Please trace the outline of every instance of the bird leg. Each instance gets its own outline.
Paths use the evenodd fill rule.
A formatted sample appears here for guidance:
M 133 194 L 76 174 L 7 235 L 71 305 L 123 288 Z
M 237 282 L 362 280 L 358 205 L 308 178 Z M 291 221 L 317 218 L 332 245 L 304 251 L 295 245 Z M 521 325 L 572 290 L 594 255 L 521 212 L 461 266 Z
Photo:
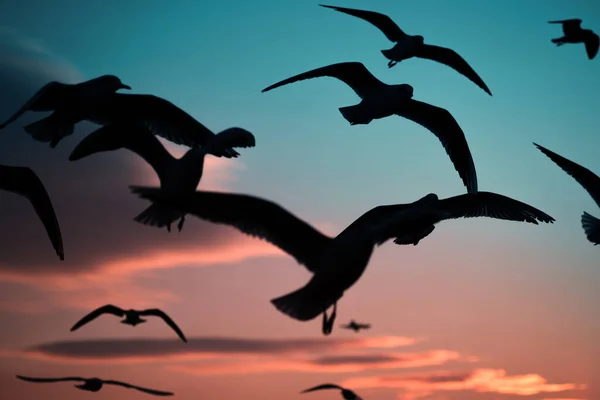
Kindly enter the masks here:
M 185 221 L 185 215 L 182 215 L 179 222 L 177 226 L 178 227 L 178 231 L 181 232 L 183 226 Z
M 393 61 L 389 61 L 387 65 L 388 65 L 389 68 L 391 68 L 397 64 L 399 62 L 395 61 L 391 60 Z
M 169 233 L 171 232 L 171 225 L 170 223 L 166 225 L 166 228 Z
M 322 331 L 325 336 L 331 334 L 334 323 L 336 317 L 337 301 L 333 306 L 333 310 L 332 314 L 328 317 L 327 316 L 326 310 L 323 311 L 323 316 Z

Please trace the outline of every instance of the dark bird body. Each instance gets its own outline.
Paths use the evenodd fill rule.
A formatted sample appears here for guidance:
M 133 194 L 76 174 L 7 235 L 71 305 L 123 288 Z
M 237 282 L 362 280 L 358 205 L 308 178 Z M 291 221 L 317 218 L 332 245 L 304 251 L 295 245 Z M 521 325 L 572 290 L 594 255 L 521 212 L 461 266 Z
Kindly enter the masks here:
M 326 236 L 307 223 L 273 202 L 249 195 L 199 191 L 188 197 L 178 199 L 176 203 L 162 196 L 160 189 L 145 187 L 131 187 L 133 193 L 152 202 L 165 203 L 182 211 L 211 222 L 229 225 L 244 233 L 264 239 L 286 252 L 313 273 L 312 279 L 302 288 L 271 301 L 279 311 L 299 321 L 306 321 L 314 319 L 338 301 L 346 290 L 353 286 L 365 271 L 375 247 L 394 237 L 397 244 L 416 244 L 433 231 L 434 224 L 447 219 L 477 217 L 488 217 L 536 224 L 540 221 L 549 223 L 555 221 L 552 217 L 533 207 L 502 195 L 486 192 L 466 194 L 441 200 L 434 194 L 430 194 L 413 203 L 382 206 L 375 207 L 361 216 L 334 238 Z
M 407 35 L 389 16 L 377 12 L 355 9 L 325 5 L 320 6 L 332 9 L 364 20 L 370 23 L 382 31 L 387 38 L 395 44 L 391 49 L 380 51 L 389 61 L 387 66 L 391 68 L 401 61 L 415 57 L 435 61 L 450 67 L 470 80 L 491 96 L 491 92 L 485 83 L 466 61 L 457 53 L 451 49 L 424 43 L 424 37 L 420 35 Z
M 344 62 L 326 66 L 302 73 L 276 83 L 262 90 L 264 92 L 298 81 L 326 76 L 338 79 L 349 85 L 362 100 L 359 104 L 340 108 L 341 115 L 352 125 L 361 124 L 367 124 L 374 120 L 396 115 L 406 118 L 424 127 L 434 134 L 442 144 L 468 191 L 477 192 L 477 175 L 471 153 L 463 131 L 455 119 L 447 110 L 413 99 L 413 87 L 407 84 L 389 85 L 384 83 L 371 74 L 361 62 Z
M 341 325 L 341 328 L 346 329 L 352 330 L 357 333 L 361 330 L 363 330 L 370 329 L 371 325 L 369 324 L 364 324 L 358 323 L 353 320 L 349 323 L 344 325 Z
M 104 314 L 111 314 L 125 319 L 120 322 L 134 327 L 142 323 L 146 322 L 146 320 L 141 318 L 143 316 L 153 316 L 161 318 L 170 327 L 174 330 L 183 342 L 188 342 L 183 333 L 171 318 L 164 312 L 158 309 L 136 310 L 133 309 L 125 310 L 110 304 L 101 307 L 91 312 L 78 321 L 71 329 L 72 332 L 84 325 Z
M 566 20 L 548 21 L 552 24 L 562 24 L 562 28 L 564 36 L 559 38 L 552 39 L 551 42 L 559 46 L 569 43 L 573 44 L 578 43 L 583 43 L 585 47 L 587 55 L 590 60 L 594 58 L 597 54 L 600 46 L 600 39 L 598 35 L 591 30 L 581 28 L 582 19 L 568 19 Z
M 172 396 L 174 393 L 155 390 L 137 386 L 114 380 L 105 380 L 98 378 L 67 377 L 61 378 L 36 378 L 17 375 L 17 378 L 25 381 L 37 383 L 48 383 L 68 381 L 80 382 L 84 383 L 74 386 L 78 389 L 93 392 L 97 392 L 101 390 L 104 385 L 114 385 L 137 390 L 146 393 L 159 396 Z

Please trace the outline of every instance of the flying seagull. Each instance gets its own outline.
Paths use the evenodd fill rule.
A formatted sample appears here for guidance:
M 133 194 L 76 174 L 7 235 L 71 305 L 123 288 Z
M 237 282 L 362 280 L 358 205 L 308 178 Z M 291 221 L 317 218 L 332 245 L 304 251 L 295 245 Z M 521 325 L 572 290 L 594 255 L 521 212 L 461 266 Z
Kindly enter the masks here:
M 590 195 L 595 202 L 600 206 L 600 178 L 590 170 L 551 151 L 535 143 L 534 144 L 537 148 L 564 171 L 575 179 Z M 582 226 L 588 240 L 595 245 L 600 244 L 600 219 L 594 217 L 586 212 L 583 212 L 581 219 Z
M 14 193 L 27 198 L 31 203 L 36 213 L 42 222 L 49 237 L 53 247 L 62 262 L 64 259 L 64 251 L 62 237 L 59 224 L 50 198 L 43 184 L 34 171 L 27 167 L 18 167 L 14 166 L 0 165 L 0 190 Z
M 238 127 L 228 128 L 209 139 L 203 147 L 193 147 L 180 159 L 174 158 L 146 126 L 139 123 L 128 122 L 105 125 L 89 135 L 79 143 L 70 155 L 69 160 L 75 161 L 95 153 L 114 150 L 122 148 L 130 150 L 144 159 L 155 171 L 159 178 L 161 188 L 170 196 L 180 196 L 195 191 L 203 174 L 204 159 L 206 154 L 219 154 L 224 149 L 235 147 L 255 147 L 255 137 L 248 131 Z M 152 205 L 133 219 L 136 221 L 151 226 L 166 227 L 170 232 L 171 223 L 179 219 L 178 230 L 181 231 L 184 223 L 185 216 L 175 210 L 157 205 Z
M 548 21 L 552 24 L 562 24 L 562 28 L 564 35 L 563 37 L 552 39 L 551 42 L 559 46 L 569 43 L 584 43 L 587 55 L 590 60 L 594 58 L 597 54 L 600 46 L 600 40 L 599 36 L 589 29 L 582 29 L 581 26 L 582 19 L 568 19 L 566 20 Z
M 380 51 L 389 61 L 388 68 L 395 66 L 398 62 L 415 57 L 435 61 L 450 67 L 470 80 L 491 96 L 492 93 L 482 79 L 462 57 L 458 53 L 451 49 L 424 43 L 424 37 L 420 35 L 408 35 L 388 16 L 378 12 L 325 5 L 319 5 L 331 9 L 360 18 L 370 23 L 382 31 L 382 32 L 391 42 L 395 43 L 393 48 Z
M 86 108 L 86 114 L 84 119 L 100 125 L 129 122 L 135 122 L 144 125 L 154 134 L 162 137 L 176 144 L 192 147 L 203 146 L 213 138 L 216 134 L 179 107 L 167 100 L 154 95 L 113 93 L 112 95 L 104 97 L 101 101 L 95 102 L 93 107 Z M 51 130 L 53 126 L 64 126 L 64 117 L 58 111 L 43 119 L 25 127 L 30 133 L 34 132 Z M 234 158 L 240 154 L 230 148 L 213 154 L 218 157 Z
M 341 325 L 341 328 L 346 329 L 352 330 L 357 333 L 361 330 L 365 329 L 370 329 L 371 325 L 370 324 L 366 324 L 356 323 L 353 319 L 350 323 L 343 325 Z
M 540 221 L 548 223 L 555 221 L 552 217 L 537 209 L 521 202 L 502 195 L 486 192 L 469 193 L 441 200 L 434 194 L 430 194 L 413 203 L 378 206 L 365 213 L 334 238 L 326 236 L 307 223 L 277 204 L 261 198 L 240 194 L 200 191 L 184 198 L 166 199 L 158 188 L 130 186 L 132 193 L 154 202 L 168 202 L 170 206 L 210 222 L 229 225 L 249 235 L 258 237 L 268 241 L 295 258 L 298 263 L 303 265 L 314 275 L 305 286 L 291 293 L 270 301 L 281 312 L 298 321 L 310 321 L 337 302 L 348 288 L 354 285 L 365 271 L 374 248 L 393 238 L 400 244 L 417 243 L 432 232 L 435 224 L 443 220 L 459 218 L 483 217 L 526 222 L 536 224 Z
M 335 389 L 340 390 L 342 395 L 343 399 L 348 400 L 361 400 L 363 399 L 351 390 L 347 389 L 335 384 L 323 384 L 305 390 L 300 393 L 306 393 L 314 391 L 322 390 L 327 389 Z
M 378 80 L 361 62 L 344 62 L 330 65 L 299 74 L 274 84 L 261 91 L 266 92 L 281 86 L 302 80 L 328 76 L 338 79 L 350 86 L 362 100 L 356 105 L 338 108 L 342 115 L 352 125 L 369 123 L 373 120 L 395 115 L 403 117 L 419 124 L 433 133 L 441 142 L 469 192 L 477 192 L 477 178 L 476 171 L 469 147 L 462 129 L 451 114 L 445 109 L 412 99 L 413 93 L 413 87 L 407 84 L 388 85 Z
M 20 109 L 7 120 L 0 125 L 0 130 L 16 120 L 27 111 L 43 112 L 52 111 L 57 112 L 61 116 L 59 124 L 48 125 L 46 130 L 35 129 L 37 122 L 26 126 L 25 129 L 35 140 L 43 142 L 50 142 L 50 146 L 54 148 L 62 138 L 72 134 L 74 129 L 74 125 L 84 119 L 85 110 L 104 97 L 114 93 L 121 89 L 132 89 L 127 85 L 123 84 L 119 78 L 113 75 L 105 75 L 76 84 L 66 84 L 55 81 L 50 82 L 37 91 Z
M 165 392 L 141 387 L 118 381 L 114 380 L 105 380 L 98 378 L 67 377 L 61 378 L 36 378 L 17 375 L 17 378 L 25 381 L 39 383 L 49 383 L 65 381 L 83 382 L 83 383 L 75 386 L 76 388 L 87 391 L 94 392 L 99 392 L 104 385 L 115 385 L 144 392 L 150 394 L 160 396 L 172 396 L 173 392 Z
M 155 316 L 163 319 L 165 323 L 175 331 L 182 341 L 188 343 L 183 333 L 171 318 L 164 312 L 158 309 L 136 310 L 133 309 L 125 310 L 110 304 L 97 308 L 78 321 L 70 330 L 72 332 L 100 316 L 104 314 L 111 314 L 125 319 L 119 322 L 134 327 L 139 324 L 146 322 L 146 320 L 139 317 L 144 316 Z

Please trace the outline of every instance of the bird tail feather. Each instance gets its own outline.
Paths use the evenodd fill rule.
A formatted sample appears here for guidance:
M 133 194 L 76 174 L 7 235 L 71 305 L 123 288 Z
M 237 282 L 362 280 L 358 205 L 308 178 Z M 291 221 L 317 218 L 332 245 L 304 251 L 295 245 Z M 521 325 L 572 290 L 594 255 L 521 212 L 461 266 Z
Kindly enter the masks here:
M 53 114 L 52 115 L 32 123 L 24 126 L 24 130 L 35 139 L 34 140 L 42 142 L 50 142 L 50 147 L 55 148 L 60 141 L 65 137 L 73 134 L 74 130 L 74 124 L 62 121 Z
M 588 240 L 595 245 L 600 244 L 600 219 L 592 216 L 586 212 L 584 212 L 581 218 L 581 223 Z
M 324 312 L 342 297 L 342 293 L 333 294 L 320 286 L 314 284 L 312 279 L 307 285 L 295 291 L 271 300 L 271 303 L 281 312 L 296 320 L 303 321 L 308 321 L 317 317 Z
M 110 151 L 119 149 L 125 146 L 127 140 L 131 134 L 126 134 L 110 125 L 106 125 L 94 131 L 88 135 L 77 145 L 69 156 L 69 160 L 75 161 L 96 153 Z
M 181 213 L 171 208 L 161 204 L 154 203 L 134 218 L 135 221 L 142 224 L 150 226 L 163 227 L 168 226 L 175 221 L 181 217 Z
M 344 107 L 338 108 L 343 117 L 352 125 L 363 124 L 367 124 L 372 121 L 372 118 L 366 117 L 364 107 L 360 104 Z

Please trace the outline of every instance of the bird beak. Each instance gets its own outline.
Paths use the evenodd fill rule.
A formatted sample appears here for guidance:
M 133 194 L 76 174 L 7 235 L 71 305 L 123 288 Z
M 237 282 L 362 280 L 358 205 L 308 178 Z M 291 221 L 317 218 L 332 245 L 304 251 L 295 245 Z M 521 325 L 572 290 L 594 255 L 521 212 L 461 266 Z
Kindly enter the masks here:
M 131 87 L 130 86 L 125 84 L 121 84 L 120 87 L 120 89 L 124 89 L 131 90 Z

